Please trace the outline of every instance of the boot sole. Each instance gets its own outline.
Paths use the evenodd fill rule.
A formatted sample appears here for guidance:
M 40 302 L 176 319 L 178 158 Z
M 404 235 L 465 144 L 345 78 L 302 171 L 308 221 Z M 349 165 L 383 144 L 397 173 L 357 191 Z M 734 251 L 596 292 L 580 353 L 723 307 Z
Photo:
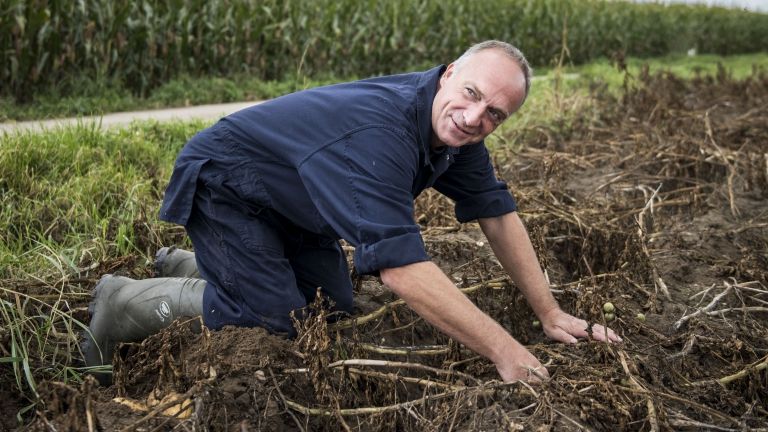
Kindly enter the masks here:
M 103 358 L 103 354 L 96 343 L 90 330 L 91 326 L 89 321 L 89 331 L 83 332 L 80 343 L 80 348 L 83 355 L 83 359 L 85 367 L 90 367 L 101 366 L 110 364 L 111 360 Z M 104 275 L 90 293 L 92 299 L 88 306 L 89 319 L 92 320 L 95 316 L 97 303 L 99 302 L 104 286 L 108 280 L 113 277 L 110 275 Z M 112 376 L 112 372 L 90 371 L 88 373 L 95 377 L 102 386 L 107 386 L 111 384 Z

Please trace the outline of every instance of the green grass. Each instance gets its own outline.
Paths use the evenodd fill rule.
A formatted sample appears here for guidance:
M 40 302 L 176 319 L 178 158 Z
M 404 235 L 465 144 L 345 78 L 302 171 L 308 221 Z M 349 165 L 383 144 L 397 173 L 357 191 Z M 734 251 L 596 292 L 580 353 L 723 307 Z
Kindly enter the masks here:
M 710 55 L 673 55 L 651 59 L 644 59 L 630 58 L 626 61 L 630 74 L 637 76 L 642 66 L 647 65 L 651 73 L 662 71 L 670 72 L 682 78 L 692 78 L 698 76 L 711 76 L 717 73 L 718 65 L 723 65 L 734 78 L 741 79 L 749 76 L 754 66 L 768 68 L 768 52 L 745 55 L 740 55 L 725 57 Z M 608 59 L 604 59 L 582 66 L 567 68 L 568 72 L 580 74 L 584 78 L 591 81 L 605 81 L 615 88 L 620 87 L 623 79 L 622 75 L 615 73 L 617 67 Z
M 82 379 L 77 342 L 84 326 L 72 312 L 88 303 L 88 293 L 98 276 L 107 272 L 121 271 L 137 277 L 147 276 L 154 252 L 161 246 L 185 241 L 182 229 L 157 220 L 161 197 L 177 154 L 189 137 L 209 124 L 197 122 L 141 122 L 117 129 L 104 130 L 88 124 L 37 132 L 14 132 L 0 135 L 0 315 L 3 321 L 0 332 L 0 384 L 26 399 L 26 407 L 34 407 L 39 383 L 46 380 L 76 382 Z M 540 74 L 525 107 L 488 141 L 492 147 L 516 147 L 543 137 L 543 132 L 566 133 L 573 121 L 597 115 L 590 96 L 594 80 L 605 80 L 617 91 L 624 76 L 606 61 L 576 68 L 554 69 Z M 164 104 L 213 102 L 209 98 L 238 96 L 245 86 L 225 80 L 190 80 L 167 85 L 161 94 L 153 94 L 153 103 Z M 652 69 L 666 69 L 688 76 L 715 70 L 719 60 L 737 77 L 746 76 L 753 63 L 766 64 L 767 55 L 724 57 L 668 57 L 649 61 Z M 273 83 L 268 88 L 278 94 L 316 83 Z M 630 70 L 635 71 L 641 61 L 629 60 Z M 192 96 L 186 89 L 214 89 L 209 92 L 198 91 Z
M 161 179 L 167 178 L 176 153 L 191 135 L 205 125 L 199 123 L 145 123 L 126 129 L 102 130 L 93 125 L 81 125 L 38 133 L 26 132 L 5 135 L 0 142 L 0 224 L 3 228 L 0 239 L 0 278 L 15 277 L 16 265 L 24 263 L 32 268 L 46 267 L 47 249 L 60 251 L 74 249 L 68 255 L 93 261 L 102 258 L 103 253 L 122 254 L 144 252 L 147 245 L 136 241 L 135 234 L 143 229 L 141 224 L 155 219 L 162 193 Z M 108 246 L 103 241 L 111 238 L 113 242 Z

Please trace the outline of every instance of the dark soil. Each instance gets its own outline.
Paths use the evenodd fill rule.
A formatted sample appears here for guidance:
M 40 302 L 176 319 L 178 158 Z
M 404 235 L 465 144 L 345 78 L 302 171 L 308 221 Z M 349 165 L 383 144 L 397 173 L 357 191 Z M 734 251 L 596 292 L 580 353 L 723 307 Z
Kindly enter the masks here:
M 522 152 L 495 151 L 499 174 L 509 182 L 558 300 L 566 311 L 594 322 L 604 322 L 603 304 L 609 300 L 616 306 L 616 319 L 609 323 L 625 340 L 616 346 L 585 340 L 574 346 L 550 342 L 533 323 L 535 318 L 517 289 L 505 276 L 476 224 L 456 225 L 450 202 L 429 192 L 418 199 L 416 212 L 429 252 L 460 288 L 476 288 L 467 294 L 546 364 L 553 378 L 535 386 L 501 383 L 492 364 L 445 337 L 393 298 L 375 278 L 356 278 L 358 321 L 327 325 L 326 312 L 319 307 L 300 325 L 300 336 L 291 342 L 255 329 L 198 330 L 197 321 L 180 322 L 140 344 L 124 346 L 115 368 L 115 385 L 101 389 L 90 380 L 77 387 L 49 381 L 40 387 L 42 400 L 31 427 L 37 430 L 384 430 L 752 430 L 768 428 L 768 150 L 768 76 L 758 73 L 739 83 L 724 76 L 684 82 L 670 75 L 639 76 L 620 101 L 601 97 L 596 87 L 597 102 L 575 124 L 513 131 L 513 139 L 526 144 Z

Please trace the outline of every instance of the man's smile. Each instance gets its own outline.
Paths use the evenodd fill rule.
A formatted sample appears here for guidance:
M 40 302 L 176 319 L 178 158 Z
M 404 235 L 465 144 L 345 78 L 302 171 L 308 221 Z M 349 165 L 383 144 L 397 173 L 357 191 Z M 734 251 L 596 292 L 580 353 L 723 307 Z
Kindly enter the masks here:
M 460 126 L 459 126 L 458 122 L 456 122 L 451 116 L 451 119 L 456 129 L 462 133 L 469 136 L 473 135 L 472 133 L 464 129 Z

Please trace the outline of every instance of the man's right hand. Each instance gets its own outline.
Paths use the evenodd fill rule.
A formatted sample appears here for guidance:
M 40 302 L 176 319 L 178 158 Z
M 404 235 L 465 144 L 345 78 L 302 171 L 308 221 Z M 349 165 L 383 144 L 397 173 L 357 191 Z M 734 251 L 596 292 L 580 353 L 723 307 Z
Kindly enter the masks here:
M 400 267 L 380 270 L 382 281 L 417 313 L 427 321 L 451 337 L 492 361 L 505 382 L 520 380 L 531 382 L 541 381 L 542 377 L 548 377 L 548 372 L 531 353 L 494 320 L 477 308 L 447 277 L 433 262 L 419 262 Z
M 512 382 L 520 380 L 531 383 L 539 382 L 549 378 L 549 374 L 547 370 L 539 361 L 535 356 L 522 345 L 515 341 L 515 346 L 511 348 L 509 353 L 495 362 L 497 370 L 504 382 Z

